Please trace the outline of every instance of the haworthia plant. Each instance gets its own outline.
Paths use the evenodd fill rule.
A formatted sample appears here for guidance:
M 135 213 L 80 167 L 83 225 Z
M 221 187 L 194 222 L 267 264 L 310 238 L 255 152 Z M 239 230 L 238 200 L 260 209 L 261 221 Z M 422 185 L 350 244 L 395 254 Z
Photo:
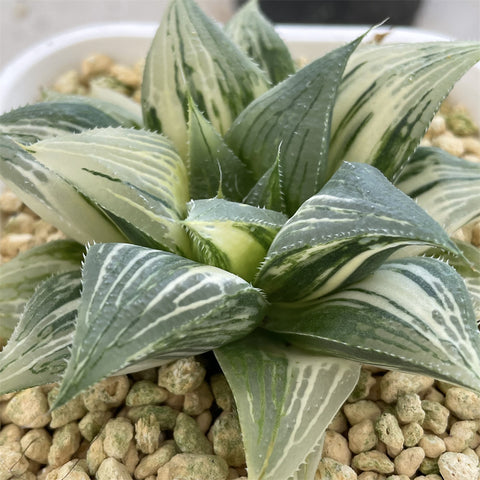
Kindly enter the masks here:
M 36 249 L 1 267 L 0 304 L 7 306 L 0 318 L 0 336 L 12 336 L 0 357 L 0 393 L 59 380 L 56 408 L 106 376 L 157 366 L 173 359 L 214 351 L 236 399 L 250 480 L 314 480 L 325 428 L 354 388 L 362 362 L 430 376 L 480 392 L 480 339 L 475 318 L 480 297 L 478 248 L 453 241 L 448 235 L 479 216 L 479 168 L 432 148 L 416 148 L 436 109 L 456 80 L 480 59 L 479 43 L 444 43 L 362 47 L 359 37 L 296 72 L 284 44 L 251 0 L 224 30 L 204 15 L 193 0 L 172 0 L 151 46 L 146 63 L 142 95 L 143 121 L 136 121 L 132 103 L 99 91 L 100 99 L 63 97 L 13 111 L 0 119 L 0 176 L 33 210 L 75 240 Z M 87 117 L 93 126 L 71 116 L 80 110 L 104 113 Z M 89 245 L 80 267 L 83 247 L 75 242 Z M 25 372 L 20 382 L 14 371 Z

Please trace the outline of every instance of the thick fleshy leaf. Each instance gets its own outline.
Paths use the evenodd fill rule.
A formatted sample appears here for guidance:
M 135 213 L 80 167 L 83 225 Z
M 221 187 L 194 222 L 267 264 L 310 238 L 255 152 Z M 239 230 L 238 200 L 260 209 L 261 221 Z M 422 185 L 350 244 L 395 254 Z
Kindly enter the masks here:
M 287 212 L 292 215 L 304 201 L 319 191 L 327 179 L 327 173 L 330 169 L 327 159 L 331 118 L 337 92 L 348 58 L 360 42 L 361 37 L 313 62 L 251 103 L 237 118 L 225 137 L 226 142 L 239 157 L 253 172 L 257 180 L 274 164 L 281 144 L 282 157 L 283 183 Z
M 356 385 L 360 369 L 359 365 L 346 360 L 307 353 L 257 331 L 249 337 L 216 350 L 215 354 L 232 389 L 237 406 L 246 453 L 248 476 L 250 480 L 272 480 L 291 477 L 312 452 L 316 453 L 323 434 L 333 417 Z
M 56 402 L 58 406 L 72 398 L 81 391 L 107 376 L 128 368 L 134 372 L 136 364 L 144 366 L 147 359 L 158 365 L 168 359 L 180 358 L 205 352 L 247 335 L 261 321 L 265 307 L 265 302 L 260 292 L 239 277 L 211 266 L 202 265 L 174 254 L 126 244 L 97 244 L 89 248 L 86 258 L 82 280 L 83 284 L 82 301 L 78 311 L 77 327 L 73 341 L 72 354 Z
M 284 226 L 277 235 L 268 252 L 267 257 L 254 284 L 266 292 L 271 302 L 308 301 L 320 297 L 346 285 L 357 281 L 369 274 L 397 250 L 412 245 L 431 245 L 458 253 L 456 247 L 444 230 L 407 196 L 397 189 L 376 169 L 370 165 L 344 163 L 323 189 L 304 203 L 297 212 Z
M 295 72 L 295 65 L 288 48 L 276 31 L 274 27 L 269 21 L 261 12 L 258 5 L 258 0 L 249 0 L 232 18 L 225 27 L 226 32 L 239 47 L 251 58 L 262 67 L 269 77 L 273 84 L 277 84 Z
M 80 268 L 76 271 L 68 272 L 56 275 L 40 283 L 33 296 L 27 304 L 25 310 L 8 343 L 0 353 L 0 395 L 9 392 L 58 381 L 65 370 L 74 329 L 77 309 L 80 299 L 81 281 Z
M 59 175 L 72 185 L 88 199 L 106 213 L 131 242 L 180 253 L 189 252 L 188 238 L 178 221 L 186 215 L 186 204 L 188 200 L 188 190 L 186 170 L 182 161 L 168 139 L 156 133 L 129 129 L 98 129 L 75 135 L 66 134 L 31 145 L 30 150 L 38 161 Z
M 60 102 L 45 102 L 24 106 L 6 113 L 0 116 L 0 134 L 4 134 L 23 144 L 28 145 L 42 139 L 70 132 L 76 133 L 98 127 L 116 127 L 120 125 L 119 121 L 115 117 L 91 104 L 75 102 L 65 100 Z
M 19 254 L 13 259 L 0 266 L 0 337 L 8 338 L 20 318 L 26 303 L 40 283 L 52 275 L 70 271 L 79 271 L 84 250 L 84 246 L 69 240 L 59 240 L 35 247 Z
M 301 464 L 298 470 L 289 480 L 315 480 L 318 467 L 320 461 L 322 457 L 325 436 L 324 434 L 318 444 L 307 457 L 304 463 Z
M 447 264 L 431 258 L 412 257 L 386 263 L 370 276 L 359 282 L 310 304 L 275 304 L 268 313 L 267 328 L 282 334 L 288 340 L 301 347 L 319 351 L 361 362 L 430 376 L 480 392 L 480 336 L 475 319 L 469 294 L 461 277 Z
M 475 220 L 480 218 L 480 165 L 451 155 L 444 151 L 437 148 L 419 147 L 404 168 L 395 184 L 398 188 L 411 197 L 439 223 L 440 223 L 449 234 L 453 233 L 459 228 Z
M 194 252 L 194 256 L 197 261 L 218 267 L 236 274 L 248 281 L 252 281 L 263 259 L 275 236 L 288 218 L 279 212 L 228 201 L 223 199 L 214 198 L 206 200 L 199 200 L 191 203 L 188 217 L 183 223 L 192 240 Z
M 213 21 L 206 16 L 192 0 L 173 0 L 164 15 L 147 57 L 142 87 L 142 104 L 145 123 L 148 128 L 161 131 L 171 138 L 182 156 L 186 158 L 187 134 L 187 118 L 188 96 L 190 96 L 206 117 L 223 136 L 235 117 L 255 98 L 267 90 L 269 84 L 265 74 L 239 49 Z
M 273 164 L 257 182 L 250 191 L 243 201 L 243 203 L 259 207 L 275 210 L 281 212 L 286 212 L 285 196 L 283 186 L 283 176 L 280 158 L 281 152 L 281 146 L 279 146 L 277 157 Z
M 0 177 L 5 183 L 25 204 L 46 221 L 55 226 L 68 236 L 81 243 L 86 243 L 94 241 L 104 242 L 127 241 L 126 237 L 119 231 L 103 213 L 93 206 L 73 187 L 60 176 L 37 161 L 29 151 L 6 136 L 0 135 Z
M 246 167 L 228 147 L 223 139 L 210 122 L 206 119 L 193 102 L 189 102 L 188 145 L 188 161 L 191 198 L 195 199 L 215 197 L 220 189 L 226 199 L 234 201 L 241 201 L 253 184 L 253 177 Z
M 480 59 L 480 43 L 470 42 L 437 42 L 433 43 L 420 43 L 377 45 L 358 50 L 350 59 L 337 97 L 333 116 L 329 158 L 330 174 L 344 161 L 368 163 L 378 168 L 390 179 L 394 179 L 418 144 L 441 102 L 458 79 Z
M 141 106 L 137 102 L 126 96 L 113 90 L 96 85 L 94 81 L 90 87 L 89 95 L 84 95 L 64 94 L 54 91 L 45 91 L 43 95 L 43 101 L 48 102 L 60 102 L 77 103 L 91 105 L 115 119 L 122 127 L 128 127 L 141 128 L 143 125 Z

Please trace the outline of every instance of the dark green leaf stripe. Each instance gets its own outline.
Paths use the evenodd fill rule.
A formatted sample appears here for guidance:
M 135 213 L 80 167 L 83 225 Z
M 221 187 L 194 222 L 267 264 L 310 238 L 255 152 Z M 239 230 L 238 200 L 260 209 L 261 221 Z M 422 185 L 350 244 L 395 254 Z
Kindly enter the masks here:
M 480 338 L 469 295 L 461 277 L 448 265 L 435 259 L 415 257 L 386 263 L 366 279 L 308 305 L 274 305 L 268 315 L 269 321 L 266 328 L 280 333 L 299 346 L 324 352 L 365 363 L 383 366 L 431 376 L 444 381 L 480 391 Z
M 252 281 L 258 270 L 259 266 L 275 236 L 287 219 L 285 215 L 278 212 L 215 198 L 207 200 L 198 200 L 191 203 L 188 217 L 183 223 L 193 242 L 194 257 L 197 261 L 218 267 L 236 274 L 248 281 Z
M 57 405 L 61 405 L 83 390 L 106 376 L 153 358 L 158 360 L 157 364 L 168 359 L 183 357 L 202 353 L 244 336 L 257 326 L 263 315 L 265 303 L 261 294 L 246 282 L 236 276 L 213 267 L 203 265 L 173 254 L 126 244 L 99 244 L 91 247 L 86 257 L 82 280 L 83 284 L 82 302 L 80 306 L 71 357 L 57 399 Z
M 409 161 L 396 182 L 396 186 L 412 198 L 451 234 L 461 227 L 475 220 L 480 218 L 480 165 L 472 162 L 455 157 L 440 149 L 428 147 L 419 147 Z
M 60 176 L 37 161 L 33 155 L 20 145 L 5 136 L 0 135 L 0 175 L 9 188 L 29 207 L 47 222 L 52 224 L 61 230 L 69 237 L 81 243 L 86 243 L 94 241 L 126 241 L 126 237 L 110 222 L 106 216 L 93 206 L 74 188 Z
M 54 276 L 40 283 L 33 296 L 26 306 L 25 310 L 8 343 L 0 353 L 0 394 L 25 389 L 33 386 L 55 382 L 60 379 L 65 368 L 74 329 L 77 308 L 80 300 L 80 269 L 76 271 L 63 273 Z
M 480 44 L 472 42 L 456 43 L 435 42 L 420 44 L 393 44 L 363 48 L 353 54 L 348 64 L 335 106 L 332 124 L 332 136 L 330 145 L 329 162 L 331 168 L 336 169 L 342 161 L 363 162 L 374 165 L 384 173 L 389 179 L 393 179 L 418 144 L 441 102 L 457 80 L 473 65 L 480 60 Z
M 52 275 L 74 270 L 79 270 L 82 257 L 85 248 L 78 243 L 68 240 L 59 240 L 42 245 L 21 253 L 8 262 L 0 265 L 0 336 L 4 338 L 9 337 L 20 317 L 28 300 L 34 292 L 38 284 Z
M 8 135 L 23 144 L 27 145 L 43 139 L 69 132 L 77 133 L 82 131 L 99 127 L 115 127 L 121 125 L 117 119 L 93 105 L 77 102 L 63 101 L 54 103 L 46 102 L 29 105 L 8 112 L 0 116 L 0 133 Z
M 220 190 L 225 199 L 235 201 L 241 201 L 253 184 L 253 177 L 246 167 L 227 146 L 223 139 L 210 122 L 207 121 L 196 105 L 191 102 L 189 104 L 188 145 L 188 161 L 191 198 L 198 199 L 215 197 Z
M 288 48 L 276 31 L 274 27 L 261 12 L 258 6 L 258 0 L 249 0 L 233 17 L 226 26 L 226 32 L 239 47 L 251 58 L 262 67 L 269 77 L 273 84 L 277 84 L 295 72 L 295 66 Z
M 75 135 L 68 134 L 39 142 L 30 147 L 37 160 L 62 177 L 95 204 L 105 211 L 124 234 L 132 241 L 177 252 L 188 252 L 188 240 L 184 231 L 177 221 L 186 215 L 186 205 L 188 198 L 187 174 L 183 163 L 168 139 L 156 133 L 129 129 L 99 129 Z
M 268 252 L 267 257 L 255 281 L 255 285 L 267 292 L 270 300 L 283 302 L 312 300 L 350 283 L 357 281 L 372 272 L 396 250 L 411 245 L 433 245 L 455 252 L 459 252 L 444 230 L 407 196 L 394 187 L 379 171 L 369 165 L 344 163 L 323 189 L 303 204 L 297 212 L 282 228 L 275 238 Z
M 171 3 L 164 16 L 147 57 L 142 90 L 142 104 L 147 127 L 162 131 L 173 140 L 181 155 L 186 157 L 187 133 L 186 127 L 187 113 L 187 93 L 220 133 L 224 134 L 236 116 L 256 97 L 268 89 L 268 81 L 265 75 L 224 33 L 219 27 L 204 14 L 192 0 L 179 0 Z
M 281 144 L 281 159 L 283 174 L 283 185 L 287 212 L 292 215 L 306 199 L 318 192 L 327 180 L 327 174 L 330 169 L 327 158 L 332 109 L 335 101 L 337 88 L 340 83 L 347 60 L 360 42 L 360 38 L 340 48 L 313 62 L 251 103 L 237 118 L 225 138 L 226 142 L 239 157 L 253 172 L 257 180 L 274 164 Z
M 338 409 L 352 391 L 358 379 L 359 366 L 351 362 L 320 355 L 311 355 L 266 335 L 256 332 L 249 337 L 216 350 L 215 354 L 232 389 L 238 410 L 246 452 L 249 479 L 260 480 L 286 479 L 295 474 L 298 468 L 316 449 L 325 430 Z

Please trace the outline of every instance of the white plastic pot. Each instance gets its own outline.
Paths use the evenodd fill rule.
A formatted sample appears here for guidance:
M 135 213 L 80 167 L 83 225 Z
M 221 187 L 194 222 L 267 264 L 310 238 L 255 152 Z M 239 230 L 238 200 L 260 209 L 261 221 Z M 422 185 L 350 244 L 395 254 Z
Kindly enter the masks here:
M 116 23 L 112 24 L 98 24 L 73 30 L 51 38 L 24 53 L 6 67 L 0 75 L 0 113 L 39 99 L 40 88 L 51 85 L 59 75 L 69 69 L 78 67 L 83 58 L 94 52 L 104 53 L 111 56 L 118 62 L 132 64 L 146 55 L 151 40 L 158 24 L 148 23 Z M 367 27 L 359 26 L 326 26 L 279 25 L 278 32 L 287 43 L 295 57 L 316 58 L 330 50 L 351 40 L 364 33 Z M 475 120 L 480 124 L 480 66 L 476 66 L 459 82 L 452 92 L 453 101 L 467 105 Z M 384 41 L 389 43 L 441 41 L 450 39 L 441 35 L 412 28 L 396 27 L 391 29 L 382 27 L 374 31 L 366 41 L 375 34 L 389 32 Z

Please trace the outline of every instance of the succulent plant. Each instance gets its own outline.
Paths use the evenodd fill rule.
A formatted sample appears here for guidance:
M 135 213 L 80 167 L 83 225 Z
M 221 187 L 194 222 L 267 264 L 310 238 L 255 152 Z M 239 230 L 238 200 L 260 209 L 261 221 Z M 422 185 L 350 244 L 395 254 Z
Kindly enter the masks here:
M 283 41 L 251 0 L 224 29 L 208 19 L 192 0 L 173 0 L 154 38 L 146 62 L 142 91 L 142 117 L 129 102 L 59 95 L 0 116 L 0 177 L 31 209 L 63 231 L 71 239 L 52 242 L 24 253 L 0 267 L 0 335 L 10 339 L 0 355 L 0 394 L 50 382 L 61 382 L 55 406 L 61 405 L 106 376 L 136 371 L 180 358 L 213 351 L 233 391 L 237 403 L 250 479 L 313 479 L 320 456 L 323 432 L 356 384 L 362 363 L 430 376 L 480 392 L 480 343 L 476 320 L 480 298 L 479 250 L 451 239 L 452 232 L 480 216 L 480 167 L 438 149 L 418 146 L 424 132 L 452 85 L 480 59 L 480 44 L 468 42 L 360 45 L 363 36 L 297 69 Z

